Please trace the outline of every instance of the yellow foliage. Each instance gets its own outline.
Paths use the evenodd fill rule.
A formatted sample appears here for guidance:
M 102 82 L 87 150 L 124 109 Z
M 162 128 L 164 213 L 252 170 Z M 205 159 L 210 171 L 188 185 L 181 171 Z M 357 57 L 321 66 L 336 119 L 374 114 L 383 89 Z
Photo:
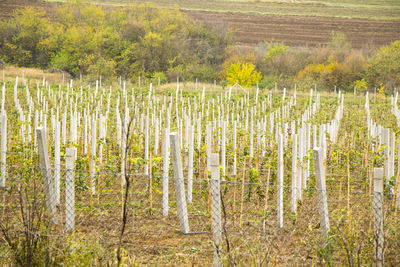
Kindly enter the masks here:
M 316 79 L 320 78 L 322 75 L 331 73 L 339 68 L 339 63 L 335 61 L 334 61 L 329 64 L 326 65 L 322 64 L 312 64 L 308 65 L 301 71 L 297 74 L 298 78 L 303 78 L 308 76 L 313 78 Z
M 261 73 L 255 70 L 255 65 L 251 63 L 242 63 L 238 61 L 238 62 L 231 64 L 226 73 L 227 81 L 229 85 L 233 85 L 237 82 L 239 85 L 244 86 L 249 86 L 258 82 L 261 80 Z
M 256 55 L 253 53 L 249 53 L 249 51 L 247 50 L 242 50 L 237 47 L 230 46 L 226 48 L 225 53 L 227 55 L 225 60 L 222 65 L 220 75 L 219 75 L 221 79 L 225 79 L 226 77 L 227 70 L 229 69 L 231 65 L 237 62 L 246 62 L 250 63 L 255 64 L 257 60 Z
M 272 43 L 267 43 L 267 51 L 264 56 L 264 60 L 271 60 L 280 55 L 286 52 L 289 47 L 290 46 L 287 46 L 283 43 L 274 43 L 270 42 Z
M 367 83 L 365 79 L 360 79 L 362 80 L 358 80 L 354 82 L 354 86 L 361 91 L 366 91 L 368 88 Z
M 379 94 L 382 96 L 386 95 L 385 94 L 384 91 L 385 87 L 384 87 L 383 83 L 380 83 L 380 87 L 378 89 Z
M 149 32 L 145 35 L 144 40 L 148 47 L 157 47 L 161 45 L 163 39 L 161 35 L 158 33 L 153 32 Z

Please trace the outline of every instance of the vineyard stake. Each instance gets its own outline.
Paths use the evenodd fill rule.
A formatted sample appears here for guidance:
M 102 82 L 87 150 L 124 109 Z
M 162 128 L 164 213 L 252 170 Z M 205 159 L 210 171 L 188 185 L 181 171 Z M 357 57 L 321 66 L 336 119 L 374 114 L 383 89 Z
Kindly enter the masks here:
M 168 175 L 169 171 L 169 129 L 165 127 L 163 134 L 164 139 L 163 142 L 163 181 L 162 202 L 162 209 L 163 215 L 164 217 L 168 216 L 168 197 L 169 191 L 168 187 L 169 179 Z
M 382 204 L 383 204 L 383 168 L 374 168 L 374 189 L 373 200 L 374 224 L 374 242 L 375 252 L 376 266 L 379 267 L 384 266 L 384 240 L 383 223 L 384 221 Z
M 330 229 L 329 219 L 326 188 L 325 179 L 325 171 L 322 151 L 323 150 L 319 147 L 313 149 L 314 153 L 315 172 L 316 176 L 316 180 L 318 192 L 318 202 L 320 217 L 320 222 L 322 234 L 322 238 L 325 243 L 327 236 Z
M 46 135 L 46 131 L 44 127 L 40 127 L 36 129 L 36 133 L 38 141 L 38 145 L 40 160 L 40 168 L 42 172 L 43 176 L 43 183 L 45 188 L 46 204 L 47 209 L 50 214 L 53 223 L 57 223 L 56 212 L 57 212 L 56 207 L 56 203 L 54 198 L 53 185 L 51 174 L 51 170 L 48 151 L 47 144 Z
M 5 187 L 6 175 L 6 168 L 7 148 L 7 114 L 5 110 L 3 108 L 1 116 L 1 187 Z
M 297 187 L 297 142 L 297 134 L 295 134 L 293 135 L 292 154 L 292 179 L 291 186 L 292 184 L 291 193 L 292 191 L 291 198 L 291 209 L 292 213 L 296 213 L 297 205 L 297 199 L 296 195 Z
M 211 155 L 211 178 L 210 182 L 211 186 L 212 202 L 212 227 L 214 250 L 214 266 L 222 266 L 221 259 L 222 246 L 221 237 L 221 202 L 220 189 L 219 156 L 218 152 Z
M 177 203 L 179 222 L 180 220 L 181 231 L 185 234 L 189 233 L 189 226 L 187 210 L 183 177 L 183 172 L 180 152 L 179 143 L 178 133 L 174 132 L 170 134 L 171 153 L 174 172 L 175 188 Z
M 192 203 L 192 196 L 193 176 L 193 164 L 194 136 L 194 125 L 189 125 L 189 131 L 190 129 L 189 138 L 189 149 L 188 168 L 188 186 L 187 190 L 188 196 L 188 202 L 189 204 Z
M 65 228 L 67 233 L 73 232 L 75 228 L 75 194 L 74 175 L 75 167 L 76 147 L 66 148 L 66 174 L 65 197 L 65 213 L 66 219 Z
M 277 212 L 278 226 L 279 228 L 283 228 L 283 178 L 284 174 L 283 149 L 283 137 L 281 133 L 279 133 L 278 146 L 278 166 L 277 187 Z

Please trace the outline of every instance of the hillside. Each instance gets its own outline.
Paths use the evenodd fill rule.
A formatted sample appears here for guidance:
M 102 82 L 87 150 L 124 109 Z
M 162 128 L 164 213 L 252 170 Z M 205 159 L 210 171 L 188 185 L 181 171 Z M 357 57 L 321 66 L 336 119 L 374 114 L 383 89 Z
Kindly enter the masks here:
M 202 1 L 192 2 L 185 0 L 176 2 L 184 13 L 194 19 L 219 29 L 233 31 L 235 40 L 239 43 L 246 44 L 255 44 L 266 41 L 280 41 L 292 46 L 315 46 L 327 43 L 333 31 L 345 32 L 354 48 L 360 48 L 372 44 L 378 46 L 383 45 L 400 38 L 400 8 L 396 1 L 387 1 L 377 2 L 372 0 L 364 1 L 364 4 L 350 6 L 345 0 L 332 2 L 340 2 L 335 6 L 329 5 L 330 1 L 321 1 L 313 3 L 302 1 L 298 4 L 287 3 L 283 5 L 282 1 L 264 3 L 215 1 L 209 2 L 205 5 Z M 57 3 L 46 3 L 42 1 L 10 0 L 0 1 L 0 16 L 5 17 L 10 16 L 13 10 L 24 5 L 34 5 L 43 8 L 51 9 Z M 140 3 L 145 1 L 119 1 L 105 0 L 100 2 L 107 7 L 112 8 L 134 3 Z M 173 7 L 170 3 L 159 0 L 153 1 L 163 7 Z M 225 7 L 225 12 L 221 12 L 221 7 Z M 198 3 L 202 3 L 202 7 Z

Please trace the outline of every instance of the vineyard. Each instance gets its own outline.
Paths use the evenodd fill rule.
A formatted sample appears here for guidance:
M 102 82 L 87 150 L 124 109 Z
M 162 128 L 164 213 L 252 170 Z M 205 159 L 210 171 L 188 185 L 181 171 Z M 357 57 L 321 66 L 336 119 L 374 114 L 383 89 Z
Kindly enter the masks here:
M 22 76 L 1 84 L 1 146 L 0 229 L 2 233 L 0 244 L 0 265 L 17 264 L 28 266 L 38 264 L 90 266 L 97 265 L 195 265 L 202 264 L 251 266 L 278 265 L 304 265 L 399 266 L 400 236 L 399 210 L 400 206 L 400 158 L 398 93 L 387 97 L 380 91 L 345 93 L 335 89 L 330 92 L 296 88 L 244 89 L 237 85 L 223 89 L 212 85 L 200 86 L 196 83 L 185 86 L 179 82 L 166 86 L 118 81 L 111 86 L 102 84 L 101 79 L 90 85 L 71 80 L 60 84 L 50 84 L 45 80 L 35 83 L 30 82 Z

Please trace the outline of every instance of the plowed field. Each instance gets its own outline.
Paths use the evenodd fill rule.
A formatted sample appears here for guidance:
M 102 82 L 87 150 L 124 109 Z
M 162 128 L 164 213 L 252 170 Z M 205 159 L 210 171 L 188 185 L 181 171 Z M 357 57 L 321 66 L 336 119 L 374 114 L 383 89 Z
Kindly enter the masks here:
M 360 48 L 369 43 L 377 45 L 382 45 L 387 44 L 394 40 L 400 39 L 400 21 L 369 20 L 367 19 L 349 19 L 322 17 L 288 16 L 266 15 L 231 13 L 192 11 L 183 11 L 192 18 L 201 21 L 214 27 L 225 28 L 229 28 L 234 31 L 234 36 L 237 42 L 248 44 L 255 44 L 261 42 L 275 40 L 293 46 L 315 46 L 329 41 L 332 31 L 345 32 L 354 48 Z

